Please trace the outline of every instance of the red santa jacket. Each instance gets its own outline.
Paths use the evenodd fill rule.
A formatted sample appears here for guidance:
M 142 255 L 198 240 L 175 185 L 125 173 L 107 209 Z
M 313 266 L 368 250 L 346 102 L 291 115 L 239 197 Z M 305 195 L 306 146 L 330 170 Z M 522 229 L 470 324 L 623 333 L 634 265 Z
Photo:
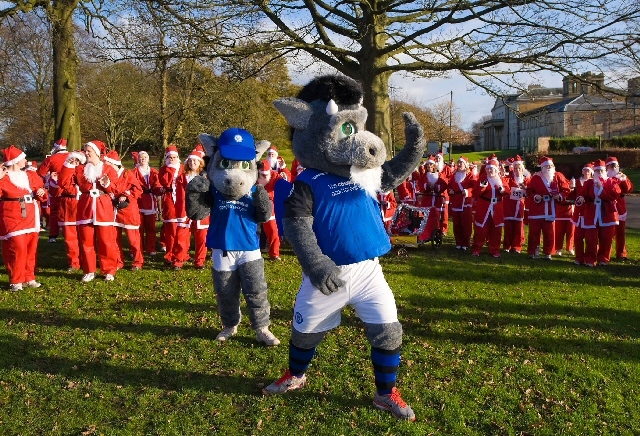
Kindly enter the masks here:
M 391 221 L 396 211 L 397 207 L 397 202 L 395 196 L 392 191 L 387 193 L 378 193 L 377 197 L 380 207 L 382 215 L 383 222 Z
M 620 196 L 617 200 L 616 206 L 618 211 L 619 221 L 626 221 L 627 213 L 627 208 L 625 195 L 633 191 L 633 185 L 630 179 L 626 175 L 622 177 L 615 176 L 615 179 L 617 179 L 621 192 Z
M 523 221 L 525 210 L 526 187 L 530 180 L 530 178 L 523 175 L 521 181 L 516 180 L 515 176 L 512 172 L 508 177 L 503 178 L 504 182 L 509 188 L 509 195 L 503 198 L 503 211 L 505 220 L 516 221 Z
M 470 171 L 465 172 L 467 173 L 456 172 L 449 178 L 448 187 L 447 185 L 451 210 L 455 212 L 462 212 L 464 208 L 468 208 L 473 206 L 473 189 L 478 178 Z
M 570 192 L 569 184 L 565 177 L 558 172 L 556 172 L 551 182 L 547 182 L 540 173 L 534 174 L 527 185 L 526 194 L 529 199 L 528 206 L 528 219 L 543 219 L 549 221 L 555 221 L 555 215 L 556 201 L 553 196 L 560 195 L 560 199 L 564 199 Z M 539 200 L 534 199 L 537 194 L 541 197 Z
M 398 198 L 400 202 L 412 205 L 415 204 L 415 189 L 414 182 L 409 178 L 401 183 L 397 188 Z
M 177 193 L 177 181 L 179 176 L 184 172 L 182 166 L 178 169 L 164 165 L 160 168 L 159 175 L 159 182 L 163 189 L 162 200 L 162 218 L 164 222 L 176 222 L 183 223 L 187 222 L 186 209 L 186 204 L 184 201 L 184 192 Z
M 586 181 L 582 178 L 576 180 L 576 187 L 571 191 L 567 197 L 568 200 L 575 202 L 574 209 L 572 217 L 572 221 L 576 226 L 580 224 L 581 225 L 583 221 L 581 218 L 584 214 L 585 207 L 584 203 L 580 203 L 576 202 L 578 194 L 582 189 Z
M 116 211 L 116 226 L 127 229 L 138 229 L 141 223 L 140 212 L 138 205 L 138 200 L 143 192 L 136 175 L 137 170 L 124 170 L 122 167 L 118 172 L 118 192 L 114 198 L 118 199 L 123 196 L 127 198 L 129 203 L 127 206 Z
M 583 213 L 579 218 L 578 225 L 585 229 L 596 228 L 598 225 L 603 227 L 617 225 L 618 223 L 618 213 L 616 207 L 616 201 L 622 192 L 617 178 L 607 178 L 598 189 L 595 185 L 593 179 L 587 180 L 579 191 L 577 200 L 584 199 L 584 206 Z
M 569 187 L 569 192 L 560 200 L 556 202 L 555 209 L 555 220 L 567 221 L 572 220 L 573 215 L 574 211 L 574 205 L 572 199 L 571 199 L 573 191 L 570 186 L 570 181 L 561 173 L 557 173 L 559 180 L 565 179 L 561 182 Z
M 15 174 L 8 170 L 5 175 L 0 181 L 0 239 L 8 239 L 14 236 L 30 233 L 36 233 L 40 231 L 40 211 L 37 202 L 46 200 L 47 193 L 40 197 L 36 197 L 36 192 L 41 188 L 45 188 L 42 180 L 34 171 L 21 171 Z
M 37 173 L 40 177 L 44 178 L 49 172 L 54 172 L 59 173 L 62 169 L 65 162 L 68 156 L 68 150 L 60 150 L 54 154 L 47 157 L 37 169 Z
M 510 194 L 510 190 L 509 185 L 502 180 L 502 186 L 498 185 L 492 185 L 488 182 L 486 172 L 479 177 L 473 190 L 474 202 L 475 224 L 480 227 L 484 227 L 489 217 L 492 216 L 494 226 L 499 227 L 504 226 L 503 198 Z
M 184 207 L 184 214 L 186 217 L 186 188 L 188 184 L 196 175 L 188 175 L 184 172 L 179 175 L 176 183 L 177 195 L 176 208 L 182 211 Z M 195 223 L 196 228 L 200 230 L 209 229 L 210 217 L 208 216 L 201 220 L 196 220 Z M 178 225 L 184 227 L 190 227 L 194 221 L 188 218 L 183 222 L 178 220 Z
M 133 172 L 142 190 L 142 192 L 137 201 L 140 212 L 145 215 L 156 215 L 158 208 L 156 196 L 162 195 L 162 187 L 159 180 L 159 173 L 157 169 L 148 166 L 148 173 L 143 175 L 143 170 L 138 166 Z
M 428 178 L 428 173 L 424 172 L 419 179 L 416 190 L 417 192 L 417 205 L 421 207 L 435 207 L 442 212 L 448 203 L 449 199 L 447 189 L 447 181 L 437 173 L 430 173 L 433 174 L 437 174 L 437 178 L 435 182 L 430 182 Z
M 113 196 L 118 192 L 118 176 L 114 169 L 100 161 L 96 166 L 90 163 L 74 167 L 66 163 L 59 174 L 58 184 L 65 190 L 70 190 L 77 184 L 80 194 L 77 206 L 77 224 L 92 224 L 98 226 L 115 225 L 115 209 L 112 202 Z M 99 182 L 103 175 L 108 175 L 109 182 L 103 185 Z

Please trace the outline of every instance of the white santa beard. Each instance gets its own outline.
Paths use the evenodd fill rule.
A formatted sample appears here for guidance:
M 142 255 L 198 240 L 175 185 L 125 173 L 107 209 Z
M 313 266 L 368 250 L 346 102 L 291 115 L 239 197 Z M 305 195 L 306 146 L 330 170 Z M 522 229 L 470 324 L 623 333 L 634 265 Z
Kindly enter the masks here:
M 502 185 L 502 182 L 499 176 L 497 175 L 492 177 L 488 176 L 487 175 L 487 179 L 491 186 L 498 186 Z
M 89 163 L 86 164 L 84 170 L 84 175 L 86 179 L 92 183 L 95 183 L 98 178 L 102 175 L 103 168 L 104 166 L 103 162 L 100 162 L 96 165 Z
M 524 181 L 524 176 L 522 175 L 518 176 L 514 176 L 514 179 L 518 184 L 522 184 Z
M 442 171 L 444 167 L 444 163 L 445 162 L 440 161 L 436 162 L 436 167 L 438 171 L 438 172 L 442 172 Z
M 278 165 L 277 156 L 275 157 L 267 157 L 266 159 L 272 169 L 275 168 L 277 168 Z
M 146 167 L 140 166 L 138 168 L 140 172 L 143 176 L 145 176 L 149 175 L 150 171 L 150 167 L 147 165 Z
M 459 171 L 455 173 L 454 178 L 457 184 L 464 180 L 467 174 L 466 171 L 464 172 Z
M 24 171 L 20 170 L 21 171 L 7 171 L 7 174 L 12 184 L 13 184 L 19 188 L 31 191 L 31 189 L 29 181 L 28 176 Z
M 438 179 L 438 173 L 435 173 L 429 172 L 425 175 L 427 175 L 427 179 L 430 184 L 431 184 L 435 183 Z
M 543 169 L 541 172 L 542 175 L 545 180 L 549 183 L 552 181 L 555 175 L 555 169 Z
M 615 169 L 611 169 L 607 170 L 607 177 L 611 178 L 616 176 L 619 172 L 619 169 L 617 168 Z
M 350 174 L 350 180 L 365 190 L 371 197 L 376 198 L 381 188 L 382 167 L 378 167 L 370 169 L 365 169 L 351 165 Z

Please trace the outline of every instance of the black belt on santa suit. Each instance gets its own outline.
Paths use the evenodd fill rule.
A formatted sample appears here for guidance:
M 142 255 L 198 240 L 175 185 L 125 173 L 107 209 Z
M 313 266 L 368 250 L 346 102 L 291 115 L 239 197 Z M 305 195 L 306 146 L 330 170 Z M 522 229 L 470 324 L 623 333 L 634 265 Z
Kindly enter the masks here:
M 488 198 L 480 196 L 479 198 L 480 198 L 493 204 L 497 203 L 498 202 L 502 201 L 502 197 L 492 198 Z
M 1 201 L 15 201 L 20 202 L 21 210 L 21 216 L 22 218 L 26 218 L 26 204 L 29 204 L 34 202 L 33 197 L 30 195 L 26 195 L 22 197 L 12 198 L 4 197 L 0 198 Z
M 109 195 L 109 194 L 101 190 L 97 189 L 92 189 L 88 191 L 81 191 L 81 194 L 88 194 L 90 197 L 95 198 L 102 196 Z

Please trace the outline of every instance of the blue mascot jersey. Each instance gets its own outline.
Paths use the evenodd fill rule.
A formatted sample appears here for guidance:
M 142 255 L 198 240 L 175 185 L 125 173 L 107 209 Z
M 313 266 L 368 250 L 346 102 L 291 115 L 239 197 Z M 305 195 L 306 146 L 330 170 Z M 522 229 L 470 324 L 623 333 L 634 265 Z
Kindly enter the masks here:
M 296 183 L 301 182 L 310 186 L 313 196 L 313 229 L 322 252 L 333 260 L 338 266 L 351 264 L 374 258 L 386 254 L 391 248 L 390 239 L 384 227 L 378 202 L 363 189 L 346 178 L 308 168 L 303 171 L 296 179 Z
M 214 202 L 211 212 L 210 224 L 208 229 L 206 243 L 207 247 L 213 249 L 219 249 L 227 251 L 249 251 L 259 249 L 259 238 L 257 232 L 257 224 L 254 217 L 254 208 L 252 194 L 255 190 L 255 186 L 252 188 L 250 193 L 237 200 L 228 200 L 212 185 L 211 191 L 213 196 Z

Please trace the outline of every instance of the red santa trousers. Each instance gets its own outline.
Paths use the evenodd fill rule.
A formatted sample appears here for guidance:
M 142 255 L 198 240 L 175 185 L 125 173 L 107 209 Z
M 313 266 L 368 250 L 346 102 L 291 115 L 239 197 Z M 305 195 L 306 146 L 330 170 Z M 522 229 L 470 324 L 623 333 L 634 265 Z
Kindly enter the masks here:
M 152 214 L 148 215 L 140 213 L 141 223 L 139 232 L 141 239 L 141 246 L 144 247 L 144 251 L 148 254 L 157 252 L 156 245 L 157 240 L 156 231 L 156 214 Z
M 80 259 L 80 251 L 78 239 L 77 226 L 61 226 L 60 228 L 63 236 L 65 245 L 68 264 L 70 268 L 79 269 L 81 268 Z
M 194 267 L 200 267 L 204 266 L 206 259 L 207 254 L 206 239 L 208 228 L 200 229 L 197 227 L 199 222 L 195 220 L 191 221 L 190 232 L 193 235 L 195 244 L 194 263 Z
M 123 246 L 123 241 L 122 236 L 123 232 L 126 234 L 129 245 L 129 251 L 133 260 L 132 263 L 132 267 L 142 267 L 144 263 L 143 252 L 142 253 L 140 231 L 139 229 L 131 229 L 119 227 L 116 227 L 117 238 L 117 242 L 119 249 L 119 256 L 118 267 L 120 268 L 124 266 L 124 262 L 125 256 Z
M 503 250 L 513 250 L 519 253 L 522 249 L 522 246 L 524 242 L 524 222 L 521 220 L 505 220 L 504 223 Z
M 453 232 L 456 246 L 465 247 L 469 247 L 471 244 L 471 239 L 473 227 L 473 212 L 471 207 L 466 207 L 461 211 L 452 211 L 452 218 Z
M 171 263 L 173 258 L 173 251 L 178 235 L 178 222 L 163 222 L 161 233 L 162 245 L 165 247 L 166 251 L 164 258 L 168 263 Z
M 544 219 L 529 219 L 528 250 L 527 249 L 529 255 L 535 254 L 536 248 L 540 246 L 541 232 L 543 240 L 542 253 L 545 255 L 549 255 L 554 254 L 555 246 L 555 221 L 548 221 Z
M 175 267 L 182 267 L 184 262 L 189 259 L 190 233 L 189 223 L 164 223 L 169 226 L 167 228 L 176 231 L 172 238 L 168 233 L 167 246 L 167 253 L 164 258 Z
M 60 207 L 61 199 L 60 197 L 49 197 L 49 223 L 48 221 L 49 229 L 49 238 L 56 238 L 60 235 L 59 218 L 59 211 Z
M 626 258 L 627 256 L 626 241 L 626 220 L 620 220 L 618 225 L 616 227 L 615 234 L 616 256 L 617 259 Z
M 567 219 L 557 219 L 555 222 L 555 252 L 561 251 L 563 247 L 563 243 L 566 241 L 565 247 L 567 251 L 574 250 L 575 226 L 571 220 Z
M 580 226 L 575 227 L 574 237 L 575 257 L 575 261 L 581 264 L 585 264 L 585 229 Z M 592 263 L 595 262 L 595 258 Z
M 272 219 L 262 224 L 262 227 L 265 233 L 266 241 L 268 245 L 269 253 L 269 257 L 272 259 L 280 257 L 280 241 L 277 226 L 276 219 Z
M 612 247 L 616 232 L 615 226 L 598 226 L 597 233 L 598 240 L 597 259 L 597 263 L 606 263 L 610 262 Z
M 485 222 L 483 228 L 474 223 L 474 230 L 472 250 L 473 253 L 479 253 L 486 240 L 488 245 L 490 254 L 495 255 L 500 253 L 500 248 L 502 236 L 502 226 L 495 226 L 493 222 L 493 217 L 491 214 Z
M 9 276 L 10 284 L 17 284 L 24 283 L 35 280 L 35 274 L 38 238 L 39 234 L 34 232 L 14 236 L 2 241 L 2 257 Z
M 80 258 L 82 270 L 86 274 L 96 272 L 96 260 L 100 265 L 100 269 L 103 274 L 108 274 L 115 275 L 117 267 L 119 252 L 113 245 L 116 240 L 116 229 L 114 225 L 100 226 L 95 226 L 92 224 L 85 224 L 77 226 L 81 253 Z

